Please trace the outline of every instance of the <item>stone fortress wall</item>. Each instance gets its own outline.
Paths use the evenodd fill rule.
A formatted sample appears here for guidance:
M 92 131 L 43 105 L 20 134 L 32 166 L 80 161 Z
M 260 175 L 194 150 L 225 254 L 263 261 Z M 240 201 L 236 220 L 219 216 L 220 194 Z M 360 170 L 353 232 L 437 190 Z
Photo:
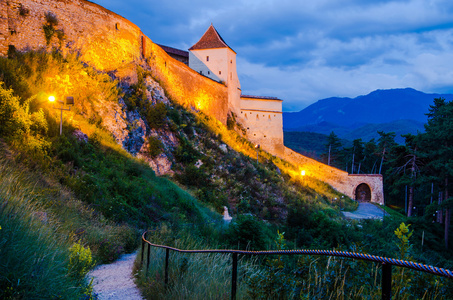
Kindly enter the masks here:
M 0 0 L 0 55 L 6 55 L 10 47 L 20 51 L 59 48 L 64 52 L 78 52 L 82 60 L 101 71 L 110 72 L 121 78 L 129 78 L 135 80 L 138 65 L 151 72 L 174 101 L 187 108 L 203 112 L 214 117 L 225 124 L 230 109 L 229 88 L 223 84 L 214 81 L 199 74 L 184 64 L 172 58 L 161 48 L 144 35 L 138 27 L 124 18 L 94 3 L 82 0 Z M 346 172 L 333 168 L 301 155 L 283 146 L 283 137 L 281 107 L 281 102 L 265 99 L 259 102 L 265 103 L 264 109 L 254 106 L 252 99 L 246 97 L 240 100 L 240 108 L 235 109 L 236 113 L 245 126 L 251 128 L 248 137 L 253 143 L 260 144 L 263 149 L 300 167 L 308 176 L 312 176 L 328 183 L 341 192 L 354 199 L 356 198 L 356 190 L 359 185 L 366 184 L 371 191 L 371 201 L 383 204 L 382 175 L 351 175 Z M 64 32 L 64 39 L 53 36 L 48 45 L 45 37 L 43 27 L 46 23 L 46 15 L 51 12 L 58 20 L 56 29 Z M 246 113 L 251 119 L 243 119 Z
M 101 71 L 110 72 L 121 78 L 130 77 L 133 81 L 136 76 L 136 65 L 145 66 L 147 62 L 154 77 L 158 79 L 162 85 L 168 92 L 170 97 L 183 106 L 201 111 L 216 118 L 225 124 L 228 111 L 227 100 L 228 92 L 225 86 L 215 82 L 198 74 L 180 62 L 173 59 L 164 51 L 141 32 L 140 28 L 126 19 L 98 5 L 88 1 L 78 0 L 0 0 L 0 55 L 6 55 L 9 47 L 13 45 L 16 50 L 31 50 L 60 48 L 60 40 L 55 35 L 48 46 L 44 33 L 43 26 L 47 23 L 45 13 L 52 13 L 58 20 L 57 30 L 63 30 L 65 37 L 61 44 L 62 52 L 74 51 L 78 52 L 82 60 Z

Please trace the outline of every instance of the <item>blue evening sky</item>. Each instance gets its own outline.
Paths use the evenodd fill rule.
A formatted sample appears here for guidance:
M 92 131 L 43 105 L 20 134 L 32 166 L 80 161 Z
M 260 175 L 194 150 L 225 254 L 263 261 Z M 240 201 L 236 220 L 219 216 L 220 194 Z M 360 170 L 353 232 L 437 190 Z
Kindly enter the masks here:
M 226 42 L 237 54 L 237 67 L 243 93 L 262 96 L 274 96 L 283 99 L 283 111 L 298 111 L 318 100 L 329 97 L 354 97 L 366 94 L 377 89 L 404 88 L 409 87 L 428 93 L 453 93 L 453 1 L 449 0 L 254 0 L 233 0 L 223 1 L 201 0 L 127 0 L 91 0 L 132 21 L 154 42 L 186 50 L 195 43 L 212 23 Z

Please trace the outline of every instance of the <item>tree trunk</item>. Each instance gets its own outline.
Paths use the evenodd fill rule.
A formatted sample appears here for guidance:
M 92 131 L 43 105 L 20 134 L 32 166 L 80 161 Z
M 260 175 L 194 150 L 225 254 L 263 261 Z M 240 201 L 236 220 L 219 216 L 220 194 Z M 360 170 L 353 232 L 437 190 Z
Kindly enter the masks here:
M 443 224 L 443 209 L 441 207 L 442 199 L 443 195 L 442 192 L 439 192 L 438 201 L 439 208 L 437 212 L 437 222 L 441 224 Z
M 409 186 L 408 205 L 408 209 L 407 216 L 410 217 L 412 216 L 413 204 L 413 192 L 414 188 L 411 184 L 411 186 Z
M 414 188 L 414 183 L 416 176 L 416 170 L 415 166 L 416 158 L 416 154 L 415 156 L 416 149 L 415 149 L 411 164 L 411 184 L 409 188 L 408 213 L 408 215 L 406 216 L 411 217 L 412 215 L 413 208 Z
M 451 209 L 447 208 L 445 214 L 445 246 L 448 251 L 449 248 L 449 232 L 450 214 L 450 210 Z
M 331 149 L 331 145 L 329 145 L 328 160 L 328 164 L 330 167 L 330 159 Z
M 381 174 L 381 171 L 384 158 L 385 154 L 385 149 L 386 151 L 385 146 L 383 150 L 380 166 L 379 169 L 379 173 L 377 174 Z
M 351 174 L 354 174 L 354 165 L 355 151 L 355 147 L 353 148 L 352 163 L 351 170 Z
M 448 207 L 447 206 L 445 213 L 445 224 L 444 231 L 445 247 L 448 251 L 449 230 L 450 216 L 450 211 Z M 446 176 L 445 181 L 445 195 L 444 199 L 447 200 L 448 198 L 448 176 Z

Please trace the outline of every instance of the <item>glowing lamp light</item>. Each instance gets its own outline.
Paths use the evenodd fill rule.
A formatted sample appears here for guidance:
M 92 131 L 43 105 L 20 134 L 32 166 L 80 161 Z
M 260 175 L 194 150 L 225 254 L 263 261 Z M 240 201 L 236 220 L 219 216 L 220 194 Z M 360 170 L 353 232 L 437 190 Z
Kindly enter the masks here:
M 306 174 L 305 170 L 302 170 L 301 172 L 301 176 L 305 176 Z
M 54 106 L 55 109 L 59 109 L 60 111 L 60 135 L 62 135 L 62 131 L 63 115 L 63 110 L 70 111 L 72 105 L 74 105 L 74 99 L 72 96 L 68 96 L 67 98 L 66 96 L 66 100 L 64 103 L 62 100 L 58 100 L 58 104 L 59 102 L 61 105 L 61 107 L 56 107 Z M 51 102 L 55 102 L 55 96 L 49 96 L 48 99 Z M 65 105 L 69 107 L 65 109 Z

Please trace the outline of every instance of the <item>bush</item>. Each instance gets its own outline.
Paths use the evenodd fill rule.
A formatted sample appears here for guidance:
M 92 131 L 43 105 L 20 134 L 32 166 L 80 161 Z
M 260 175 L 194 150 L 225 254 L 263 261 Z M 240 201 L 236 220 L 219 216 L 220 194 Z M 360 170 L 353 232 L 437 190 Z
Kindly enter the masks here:
M 266 246 L 267 242 L 267 237 L 264 228 L 265 226 L 263 222 L 259 220 L 255 217 L 250 215 L 239 215 L 230 225 L 226 234 L 228 240 L 231 245 L 240 249 L 260 250 L 264 250 Z
M 183 138 L 180 142 L 180 145 L 175 149 L 174 154 L 176 161 L 182 163 L 188 164 L 192 163 L 200 157 L 200 155 L 198 151 L 190 144 L 190 142 Z
M 158 155 L 162 153 L 163 143 L 157 138 L 153 136 L 149 136 L 148 139 L 148 154 L 153 158 L 157 157 Z
M 78 242 L 69 248 L 70 253 L 69 258 L 69 274 L 74 277 L 78 279 L 83 279 L 94 265 L 93 259 L 92 258 L 91 251 L 89 247 L 85 248 Z
M 10 138 L 23 134 L 28 131 L 29 127 L 29 119 L 24 108 L 20 105 L 19 98 L 13 95 L 13 91 L 4 89 L 3 85 L 0 81 L 0 136 L 7 136 Z
M 145 116 L 149 126 L 156 129 L 163 127 L 167 114 L 167 110 L 166 105 L 162 102 L 158 102 L 154 105 L 149 105 L 146 110 Z

